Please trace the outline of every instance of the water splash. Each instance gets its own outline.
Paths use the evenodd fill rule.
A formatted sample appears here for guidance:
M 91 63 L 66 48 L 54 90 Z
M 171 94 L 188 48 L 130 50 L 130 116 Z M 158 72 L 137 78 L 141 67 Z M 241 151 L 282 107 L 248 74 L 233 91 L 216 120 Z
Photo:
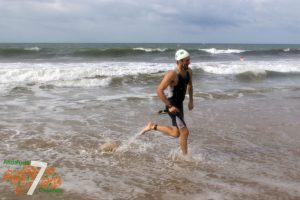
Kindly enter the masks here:
M 172 149 L 169 154 L 168 157 L 170 159 L 175 162 L 184 162 L 195 163 L 193 164 L 198 165 L 200 161 L 201 162 L 204 161 L 204 156 L 201 154 L 194 154 L 191 152 L 190 151 L 187 155 L 183 155 L 181 152 L 180 148 L 176 149 Z

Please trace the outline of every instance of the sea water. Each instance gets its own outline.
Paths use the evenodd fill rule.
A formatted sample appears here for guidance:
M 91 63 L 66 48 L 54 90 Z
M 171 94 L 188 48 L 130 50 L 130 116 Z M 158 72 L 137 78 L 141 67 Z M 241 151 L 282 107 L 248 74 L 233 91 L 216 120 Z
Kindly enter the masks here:
M 53 194 L 35 191 L 34 196 L 44 199 L 238 199 L 300 199 L 300 122 L 300 45 L 256 45 L 234 44 L 0 44 L 0 160 L 0 178 L 10 167 L 19 168 L 5 164 L 3 160 L 34 160 L 44 162 L 54 167 L 62 182 L 59 187 L 63 192 Z M 154 91 L 166 72 L 175 68 L 174 54 L 179 47 L 190 51 L 194 91 L 194 111 L 187 110 L 188 95 L 185 101 L 185 119 L 191 133 L 188 140 L 189 154 L 183 157 L 180 152 L 178 138 L 172 138 L 157 132 L 150 132 L 141 137 L 136 134 L 150 121 L 169 126 L 171 121 L 167 115 L 158 115 L 157 111 L 165 107 Z M 21 197 L 15 194 L 13 186 L 2 179 L 0 183 L 1 199 L 30 198 L 25 191 Z M 100 145 L 112 142 L 119 147 L 113 153 L 101 153 Z

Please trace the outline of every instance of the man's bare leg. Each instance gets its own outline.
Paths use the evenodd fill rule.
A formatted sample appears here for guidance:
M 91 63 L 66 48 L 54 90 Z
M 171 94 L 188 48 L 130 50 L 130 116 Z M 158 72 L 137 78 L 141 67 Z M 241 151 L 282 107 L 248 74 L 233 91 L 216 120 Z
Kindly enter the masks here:
M 173 126 L 167 126 L 157 125 L 156 130 L 170 136 L 175 137 L 179 137 L 180 133 L 177 127 Z M 141 132 L 140 135 L 142 135 L 149 131 L 154 130 L 154 128 L 155 124 L 151 122 L 149 122 Z
M 180 143 L 180 147 L 183 154 L 186 155 L 188 152 L 188 148 L 187 141 L 189 133 L 189 131 L 186 127 L 179 129 L 177 127 L 173 126 L 167 126 L 157 125 L 156 130 L 170 136 L 175 137 L 180 137 L 179 139 Z M 145 133 L 155 129 L 154 128 L 155 124 L 151 122 L 149 122 L 141 132 L 140 135 L 144 135 Z
M 179 129 L 180 135 L 180 139 L 179 137 L 180 143 L 180 147 L 182 151 L 182 152 L 185 156 L 188 152 L 187 139 L 188 139 L 189 131 L 186 126 L 185 128 L 184 126 L 184 128 Z
M 144 128 L 140 133 L 139 135 L 143 135 L 147 132 L 153 130 L 154 126 L 154 124 L 150 121 Z

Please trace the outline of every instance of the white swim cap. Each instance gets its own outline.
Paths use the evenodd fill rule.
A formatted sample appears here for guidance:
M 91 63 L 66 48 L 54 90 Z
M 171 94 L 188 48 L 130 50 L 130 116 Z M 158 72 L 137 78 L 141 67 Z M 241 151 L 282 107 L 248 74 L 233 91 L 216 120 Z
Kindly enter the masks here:
M 181 60 L 190 56 L 188 52 L 187 51 L 183 49 L 180 49 L 176 51 L 175 56 L 175 60 L 177 61 Z

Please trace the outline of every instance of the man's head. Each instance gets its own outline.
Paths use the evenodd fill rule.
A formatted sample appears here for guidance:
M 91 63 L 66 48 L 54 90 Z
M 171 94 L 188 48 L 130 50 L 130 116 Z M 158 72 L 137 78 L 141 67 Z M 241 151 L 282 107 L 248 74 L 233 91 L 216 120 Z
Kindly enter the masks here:
M 184 70 L 187 70 L 188 68 L 189 63 L 190 65 L 190 57 L 189 53 L 185 50 L 184 49 L 180 49 L 178 50 L 177 50 L 175 54 L 175 58 L 177 65 L 181 66 L 180 67 L 182 66 Z

